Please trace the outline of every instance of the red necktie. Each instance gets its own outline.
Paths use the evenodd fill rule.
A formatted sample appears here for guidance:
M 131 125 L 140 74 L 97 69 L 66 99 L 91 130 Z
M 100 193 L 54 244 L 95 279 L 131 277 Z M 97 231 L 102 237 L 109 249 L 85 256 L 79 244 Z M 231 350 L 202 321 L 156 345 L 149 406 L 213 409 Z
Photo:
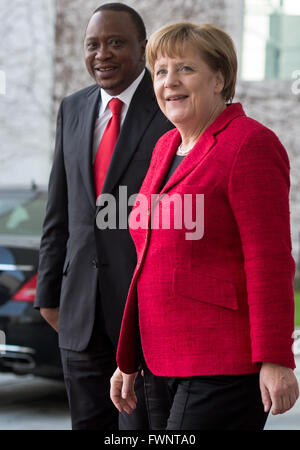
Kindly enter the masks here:
M 112 115 L 107 125 L 99 145 L 96 156 L 94 164 L 94 176 L 97 199 L 101 193 L 109 165 L 112 157 L 113 151 L 117 141 L 120 129 L 120 119 L 123 102 L 117 98 L 113 98 L 108 104 L 111 111 Z

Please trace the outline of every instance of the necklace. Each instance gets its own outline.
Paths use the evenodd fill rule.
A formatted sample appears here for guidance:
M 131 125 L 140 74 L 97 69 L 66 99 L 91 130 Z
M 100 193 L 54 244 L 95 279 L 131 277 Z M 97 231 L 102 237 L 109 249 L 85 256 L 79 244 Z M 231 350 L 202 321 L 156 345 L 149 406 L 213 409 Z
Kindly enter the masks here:
M 217 105 L 210 115 L 209 118 L 206 123 L 202 128 L 198 134 L 198 139 L 204 132 L 208 127 L 216 118 L 221 113 L 226 109 L 226 105 L 224 104 L 222 104 L 219 113 L 218 110 L 218 105 Z M 182 149 L 182 143 L 178 146 L 177 150 L 176 155 L 181 156 L 186 156 L 191 151 L 193 147 L 190 148 L 185 150 Z
M 184 150 L 182 148 L 182 144 L 180 144 L 177 150 L 176 154 L 179 156 L 185 156 L 189 153 L 192 148 L 191 148 Z

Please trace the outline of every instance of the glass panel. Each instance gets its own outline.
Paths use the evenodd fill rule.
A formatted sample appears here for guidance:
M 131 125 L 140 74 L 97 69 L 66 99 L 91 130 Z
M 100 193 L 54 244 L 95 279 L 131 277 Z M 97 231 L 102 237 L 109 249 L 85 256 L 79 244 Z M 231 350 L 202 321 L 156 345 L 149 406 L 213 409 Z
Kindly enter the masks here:
M 290 0 L 245 0 L 244 19 L 243 51 L 242 58 L 242 78 L 246 80 L 258 80 L 278 78 L 283 79 L 291 79 L 294 71 L 300 68 L 300 1 Z
M 39 236 L 41 235 L 47 197 L 46 193 L 26 192 L 8 192 L 0 192 L 0 234 L 4 234 L 32 236 Z

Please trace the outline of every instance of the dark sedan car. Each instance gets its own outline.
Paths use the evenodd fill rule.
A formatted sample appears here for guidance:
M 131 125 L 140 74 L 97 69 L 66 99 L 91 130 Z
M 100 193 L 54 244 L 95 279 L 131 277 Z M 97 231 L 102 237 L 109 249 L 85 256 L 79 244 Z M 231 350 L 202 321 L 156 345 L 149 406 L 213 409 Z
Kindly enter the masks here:
M 0 372 L 8 371 L 18 374 L 32 374 L 52 378 L 62 378 L 62 372 L 57 334 L 41 317 L 40 313 L 33 306 L 36 289 L 38 260 L 40 240 L 47 197 L 47 192 L 34 187 L 30 189 L 0 189 Z

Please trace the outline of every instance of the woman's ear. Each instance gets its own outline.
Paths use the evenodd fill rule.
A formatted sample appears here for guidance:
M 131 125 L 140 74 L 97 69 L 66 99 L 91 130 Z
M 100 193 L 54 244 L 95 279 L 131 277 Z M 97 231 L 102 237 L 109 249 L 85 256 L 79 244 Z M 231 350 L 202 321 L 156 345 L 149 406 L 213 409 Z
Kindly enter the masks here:
M 216 94 L 221 94 L 222 90 L 223 91 L 225 84 L 225 82 L 223 74 L 219 70 L 216 74 L 215 91 Z

